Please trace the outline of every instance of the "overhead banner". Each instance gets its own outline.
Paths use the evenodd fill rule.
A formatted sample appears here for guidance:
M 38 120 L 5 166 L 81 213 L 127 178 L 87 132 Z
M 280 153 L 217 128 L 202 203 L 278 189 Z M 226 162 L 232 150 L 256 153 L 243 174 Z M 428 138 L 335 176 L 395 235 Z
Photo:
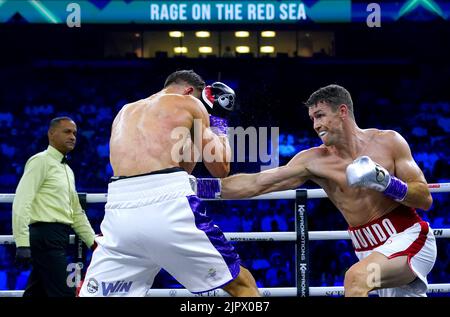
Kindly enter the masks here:
M 80 1 L 50 0 L 30 1 L 0 0 L 0 22 L 7 22 L 17 14 L 27 21 L 33 23 L 65 23 L 68 15 L 75 10 L 79 10 L 81 23 L 122 23 L 165 24 L 184 23 L 188 24 L 201 23 L 294 23 L 306 21 L 319 22 L 349 22 L 351 18 L 351 0 L 325 0 L 315 1 L 309 6 L 300 1 L 171 1 L 115 0 L 107 1 L 84 0 Z
M 0 23 L 28 22 L 33 23 L 51 23 L 60 24 L 75 16 L 79 18 L 81 23 L 96 24 L 128 24 L 132 23 L 147 24 L 225 24 L 229 23 L 248 24 L 256 23 L 262 24 L 340 23 L 365 21 L 369 13 L 367 6 L 371 1 L 366 2 L 346 0 L 314 0 L 292 1 L 157 1 L 135 0 L 0 0 Z M 420 17 L 448 19 L 450 6 L 448 2 L 433 0 L 405 0 L 392 3 L 379 1 L 381 10 L 381 19 L 385 21 L 393 21 L 419 10 L 426 13 Z

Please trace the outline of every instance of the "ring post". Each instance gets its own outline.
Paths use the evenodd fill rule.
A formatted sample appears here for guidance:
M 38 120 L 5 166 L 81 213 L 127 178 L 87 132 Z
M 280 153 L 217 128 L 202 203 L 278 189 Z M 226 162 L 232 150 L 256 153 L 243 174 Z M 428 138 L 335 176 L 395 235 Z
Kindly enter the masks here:
M 296 259 L 296 280 L 297 296 L 302 297 L 309 297 L 309 242 L 307 220 L 307 190 L 302 189 L 300 190 L 296 190 L 295 209 L 295 213 L 296 235 L 297 237 L 295 245 Z
M 75 240 L 76 256 L 75 258 L 78 263 L 81 264 L 81 268 L 85 268 L 86 253 L 87 251 L 85 246 L 83 242 L 78 235 L 75 234 Z M 87 193 L 78 193 L 78 196 L 80 204 L 82 209 L 86 212 L 87 208 Z

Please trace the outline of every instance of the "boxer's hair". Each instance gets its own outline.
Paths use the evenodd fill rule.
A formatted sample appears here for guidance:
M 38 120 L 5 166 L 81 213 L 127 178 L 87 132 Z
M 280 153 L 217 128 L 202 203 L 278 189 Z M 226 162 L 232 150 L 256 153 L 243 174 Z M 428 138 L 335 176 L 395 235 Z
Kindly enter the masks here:
M 197 74 L 192 70 L 180 70 L 174 72 L 168 76 L 165 82 L 164 87 L 165 88 L 170 85 L 173 84 L 184 84 L 186 83 L 193 86 L 193 87 L 199 91 L 202 91 L 205 86 L 205 81 Z
M 316 105 L 321 102 L 329 104 L 333 111 L 336 111 L 341 104 L 346 104 L 350 112 L 351 117 L 354 119 L 353 101 L 349 92 L 343 87 L 335 84 L 332 84 L 321 88 L 314 92 L 305 103 L 305 106 L 309 108 Z
M 49 129 L 49 131 L 53 129 L 57 126 L 58 126 L 61 121 L 65 121 L 65 120 L 74 122 L 73 119 L 67 116 L 62 116 L 60 117 L 56 117 L 51 120 L 49 126 L 48 131 Z

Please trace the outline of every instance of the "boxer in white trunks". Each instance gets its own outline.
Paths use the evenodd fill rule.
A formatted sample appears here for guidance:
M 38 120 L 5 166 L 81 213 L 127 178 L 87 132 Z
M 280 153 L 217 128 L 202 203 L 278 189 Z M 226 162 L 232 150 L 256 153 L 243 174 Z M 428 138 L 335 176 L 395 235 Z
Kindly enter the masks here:
M 254 174 L 237 174 L 221 180 L 221 197 L 229 199 L 251 197 L 270 192 L 297 188 L 309 179 L 323 188 L 330 199 L 341 212 L 349 225 L 349 232 L 359 261 L 347 270 L 344 281 L 345 296 L 368 296 L 369 291 L 376 290 L 380 296 L 426 296 L 427 284 L 426 276 L 431 271 L 436 259 L 436 244 L 432 229 L 417 215 L 415 208 L 426 210 L 432 206 L 432 199 L 424 175 L 412 157 L 410 149 L 404 138 L 395 131 L 372 129 L 360 129 L 355 121 L 351 96 L 345 88 L 337 85 L 330 85 L 314 92 L 306 103 L 314 129 L 322 140 L 323 145 L 303 151 L 294 156 L 287 165 Z
M 198 293 L 222 288 L 232 296 L 260 296 L 253 275 L 240 264 L 239 256 L 221 231 L 203 211 L 201 202 L 191 187 L 189 176 L 196 163 L 190 154 L 181 156 L 188 159 L 180 160 L 179 151 L 173 151 L 181 141 L 172 134 L 175 130 L 182 133 L 181 140 L 190 146 L 199 135 L 190 135 L 200 132 L 200 152 L 207 146 L 215 155 L 216 160 L 202 160 L 208 170 L 214 177 L 226 177 L 230 168 L 230 148 L 226 132 L 226 120 L 213 115 L 221 106 L 230 111 L 234 102 L 234 91 L 223 83 L 217 82 L 205 87 L 203 79 L 193 71 L 184 70 L 173 73 L 168 77 L 162 90 L 149 97 L 124 106 L 113 121 L 110 143 L 110 159 L 114 174 L 109 186 L 104 218 L 101 225 L 102 236 L 96 239 L 98 246 L 94 252 L 78 296 L 147 296 L 156 275 L 163 268 L 191 292 Z M 195 131 L 194 122 L 200 123 L 200 131 Z M 183 145 L 181 150 L 190 149 Z M 194 146 L 188 151 L 194 153 Z

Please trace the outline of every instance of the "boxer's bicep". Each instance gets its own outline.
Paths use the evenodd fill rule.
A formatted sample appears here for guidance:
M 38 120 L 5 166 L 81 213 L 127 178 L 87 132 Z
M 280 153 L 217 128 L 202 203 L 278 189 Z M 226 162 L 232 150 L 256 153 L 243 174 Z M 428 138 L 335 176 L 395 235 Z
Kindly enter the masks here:
M 308 178 L 307 169 L 301 164 L 292 164 L 267 170 L 260 173 L 256 181 L 258 187 L 261 188 L 260 194 L 277 191 L 292 189 L 296 188 L 302 185 Z
M 392 145 L 394 161 L 395 171 L 395 176 L 407 183 L 410 182 L 420 182 L 426 184 L 426 180 L 422 171 L 415 161 L 413 157 L 409 146 L 405 139 L 399 134 L 395 133 L 393 137 L 393 141 Z
M 396 134 L 394 142 L 392 143 L 395 168 L 395 176 L 405 182 L 408 187 L 406 196 L 402 202 L 404 205 L 415 208 L 419 208 L 427 211 L 431 206 L 433 201 L 424 174 L 413 158 L 408 143 L 398 134 Z
M 262 188 L 262 193 L 292 189 L 299 187 L 309 179 L 310 179 L 312 175 L 306 167 L 307 163 L 310 158 L 310 153 L 306 152 L 300 152 L 293 157 L 285 166 L 270 169 L 260 173 L 260 177 L 258 179 L 258 183 Z

